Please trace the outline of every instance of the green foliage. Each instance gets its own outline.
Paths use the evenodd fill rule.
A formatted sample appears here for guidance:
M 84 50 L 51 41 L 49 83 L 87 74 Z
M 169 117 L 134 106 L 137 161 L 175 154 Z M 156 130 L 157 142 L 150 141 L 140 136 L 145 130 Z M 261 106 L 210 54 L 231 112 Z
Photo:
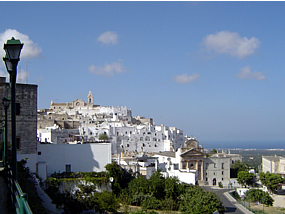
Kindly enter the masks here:
M 233 178 L 237 178 L 238 173 L 241 171 L 249 171 L 249 165 L 247 163 L 243 162 L 242 162 L 239 160 L 235 161 L 232 165 L 231 163 L 230 170 L 230 177 Z
M 230 193 L 235 199 L 240 200 L 241 200 L 241 198 L 239 194 L 235 191 L 234 191 Z
M 79 185 L 80 190 L 76 191 L 74 195 L 67 193 L 61 194 L 57 192 L 55 196 L 60 203 L 64 205 L 66 213 L 79 213 L 83 210 L 91 210 L 93 209 L 101 213 L 106 211 L 111 212 L 115 212 L 119 206 L 118 200 L 119 198 L 121 203 L 132 205 L 140 206 L 144 209 L 135 213 L 157 213 L 153 211 L 148 211 L 145 209 L 151 209 L 180 211 L 186 213 L 212 213 L 216 211 L 223 212 L 224 210 L 222 204 L 215 194 L 213 193 L 204 192 L 199 186 L 187 185 L 180 183 L 177 177 L 171 177 L 165 178 L 161 175 L 160 171 L 156 171 L 148 180 L 141 176 L 140 175 L 136 178 L 130 173 L 120 167 L 116 163 L 112 163 L 105 166 L 107 172 L 106 174 L 102 174 L 106 179 L 113 178 L 112 187 L 112 193 L 107 191 L 100 193 L 96 192 L 95 184 L 90 183 L 87 185 Z M 96 174 L 88 173 L 71 173 L 68 175 L 72 178 L 67 178 L 66 174 L 56 175 L 48 179 L 49 185 L 58 188 L 59 184 L 58 182 L 65 182 L 69 179 L 74 179 L 76 180 L 84 178 L 88 180 L 95 178 L 99 179 L 100 177 Z M 54 179 L 59 176 L 58 180 Z
M 136 212 L 131 212 L 128 214 L 159 214 L 157 212 L 153 211 L 144 210 L 140 210 Z
M 112 192 L 116 194 L 117 196 L 121 193 L 122 189 L 128 188 L 127 187 L 128 185 L 131 180 L 134 179 L 132 172 L 129 172 L 124 169 L 121 168 L 117 163 L 113 162 L 111 164 L 107 164 L 105 167 L 107 171 L 107 174 L 109 178 L 113 177 L 113 180 L 111 188 L 112 188 Z
M 213 213 L 218 210 L 221 214 L 222 213 L 226 210 L 225 209 L 222 204 L 222 203 L 218 198 L 213 192 L 206 192 L 197 186 L 192 185 L 187 188 L 186 189 L 184 194 L 180 195 L 180 203 L 179 210 L 183 213 L 203 214 L 204 213 Z
M 224 209 L 222 204 L 215 194 L 213 193 L 204 192 L 200 187 L 191 185 L 187 185 L 180 183 L 177 177 L 169 177 L 165 179 L 161 174 L 160 171 L 156 171 L 149 180 L 145 179 L 144 177 L 140 176 L 130 182 L 128 188 L 122 191 L 121 197 L 122 201 L 128 204 L 132 205 L 141 206 L 146 209 L 173 210 L 178 210 L 185 213 L 212 213 L 218 210 L 223 213 Z
M 116 211 L 120 206 L 116 197 L 114 194 L 108 191 L 105 191 L 101 193 L 96 192 L 93 197 L 94 199 L 98 199 L 94 201 L 97 202 L 101 210 L 104 210 L 110 212 L 116 212 Z
M 253 183 L 254 173 L 250 173 L 246 171 L 240 171 L 239 173 L 238 171 L 237 182 L 243 186 L 250 185 Z
M 265 192 L 259 189 L 249 189 L 245 194 L 245 200 L 250 200 L 252 202 L 257 202 L 257 201 L 266 205 L 272 206 L 274 201 L 274 199 L 270 196 L 268 192 Z
M 109 139 L 106 133 L 102 133 L 101 135 L 100 133 L 98 139 L 101 140 L 108 140 Z
M 267 187 L 270 192 L 275 192 L 277 189 L 279 183 L 285 182 L 285 178 L 284 180 L 281 175 L 273 173 L 266 172 L 266 173 L 261 172 L 259 175 L 260 177 L 261 183 Z

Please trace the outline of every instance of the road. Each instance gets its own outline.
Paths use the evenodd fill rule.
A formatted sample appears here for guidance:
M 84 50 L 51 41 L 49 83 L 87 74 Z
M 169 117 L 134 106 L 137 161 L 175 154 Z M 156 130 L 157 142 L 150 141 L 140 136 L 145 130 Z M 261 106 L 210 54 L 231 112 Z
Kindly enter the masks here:
M 233 202 L 229 201 L 227 197 L 223 194 L 229 190 L 227 189 L 217 189 L 219 188 L 215 189 L 207 186 L 201 186 L 201 188 L 205 190 L 210 192 L 214 192 L 220 199 L 222 201 L 223 205 L 226 209 L 225 213 L 228 214 L 245 214 L 245 212 L 244 212 L 234 205 L 237 204 L 239 203 L 237 202 Z

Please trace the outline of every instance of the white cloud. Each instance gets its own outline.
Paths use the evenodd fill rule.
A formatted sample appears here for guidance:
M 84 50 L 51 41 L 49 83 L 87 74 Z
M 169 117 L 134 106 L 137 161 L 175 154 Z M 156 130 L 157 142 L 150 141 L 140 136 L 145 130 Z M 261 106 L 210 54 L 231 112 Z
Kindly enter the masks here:
M 200 77 L 200 75 L 195 73 L 194 72 L 192 76 L 188 76 L 188 74 L 184 74 L 180 75 L 174 77 L 174 81 L 177 83 L 184 84 L 191 83 L 193 82 Z
M 18 39 L 22 42 L 20 43 L 24 43 L 23 49 L 22 49 L 20 57 L 23 58 L 31 58 L 40 56 L 40 54 L 42 51 L 42 49 L 36 44 L 31 40 L 30 40 L 29 36 L 26 35 L 21 33 L 14 29 L 7 29 L 4 33 L 0 33 L 0 44 L 4 45 L 3 44 L 8 40 L 12 38 L 13 37 L 16 39 Z M 2 47 L 2 49 L 1 56 L 4 57 L 5 53 L 5 52 Z
M 203 44 L 209 52 L 212 51 L 219 53 L 222 53 L 229 54 L 232 56 L 236 56 L 240 58 L 243 58 L 249 55 L 253 54 L 260 45 L 260 41 L 257 38 L 253 37 L 249 39 L 245 37 L 242 38 L 239 34 L 235 32 L 233 33 L 226 31 L 222 31 L 215 34 L 211 34 L 204 38 Z
M 265 77 L 262 72 L 252 71 L 254 72 L 252 72 L 250 67 L 248 66 L 241 68 L 237 76 L 239 77 L 237 78 L 244 79 L 254 79 L 258 80 L 262 81 L 260 80 L 264 80 L 266 79 L 266 75 Z
M 118 37 L 116 33 L 117 32 L 108 31 L 100 35 L 97 39 L 98 42 L 102 42 L 104 44 L 117 44 L 118 42 Z
M 105 64 L 103 67 L 99 66 L 92 65 L 88 67 L 89 72 L 97 75 L 108 76 L 112 76 L 116 73 L 121 73 L 126 72 L 126 70 L 123 65 L 123 63 L 118 62 L 114 62 L 111 64 Z
M 29 75 L 29 73 L 23 70 L 18 70 L 17 73 L 17 78 L 16 82 L 19 83 L 26 83 L 28 79 Z M 0 77 L 6 77 L 6 82 L 9 82 L 10 81 L 8 72 L 6 71 L 4 71 L 0 70 Z

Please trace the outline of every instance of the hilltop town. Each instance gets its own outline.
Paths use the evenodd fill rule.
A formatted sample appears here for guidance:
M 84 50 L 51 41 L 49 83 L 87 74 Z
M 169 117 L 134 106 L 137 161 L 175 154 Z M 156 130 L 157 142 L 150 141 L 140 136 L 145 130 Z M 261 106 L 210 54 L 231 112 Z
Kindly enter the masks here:
M 48 181 L 50 177 L 68 173 L 98 173 L 106 171 L 106 166 L 114 162 L 124 170 L 138 173 L 147 179 L 152 178 L 158 170 L 164 178 L 177 178 L 180 183 L 214 187 L 224 187 L 231 188 L 240 187 L 240 182 L 231 173 L 231 164 L 242 163 L 243 157 L 235 151 L 227 150 L 218 150 L 209 151 L 205 150 L 196 137 L 185 135 L 181 129 L 160 124 L 156 125 L 154 119 L 141 116 L 132 117 L 132 111 L 126 107 L 119 107 L 94 105 L 94 98 L 90 90 L 87 96 L 87 102 L 79 99 L 65 103 L 54 103 L 52 100 L 49 108 L 36 110 L 37 86 L 28 84 L 17 84 L 16 96 L 17 100 L 17 125 L 18 129 L 17 136 L 17 155 L 18 161 L 25 159 L 31 173 L 35 173 L 42 181 Z M 262 156 L 262 167 L 260 171 L 284 175 L 285 158 L 281 156 Z M 9 94 L 9 83 L 2 77 L 0 81 L 0 87 L 3 98 Z M 246 194 L 243 189 L 239 194 Z M 107 183 L 105 188 L 109 189 Z M 76 187 L 71 191 L 76 191 Z

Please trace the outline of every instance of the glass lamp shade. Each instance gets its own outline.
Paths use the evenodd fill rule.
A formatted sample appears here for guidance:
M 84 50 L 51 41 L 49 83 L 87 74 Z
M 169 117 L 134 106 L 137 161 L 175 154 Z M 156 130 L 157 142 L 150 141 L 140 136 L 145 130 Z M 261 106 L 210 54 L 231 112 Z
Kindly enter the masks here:
M 8 108 L 10 104 L 11 100 L 9 98 L 5 97 L 2 99 L 2 103 L 5 108 Z
M 6 70 L 10 73 L 11 73 L 13 69 L 13 65 L 11 61 L 6 57 L 4 57 L 3 60 L 5 64 L 6 68 Z
M 4 44 L 3 50 L 4 49 L 6 53 L 9 60 L 12 61 L 10 60 L 15 60 L 19 61 L 20 57 L 20 53 L 23 46 L 23 44 L 19 41 L 21 40 L 17 40 L 13 37 L 12 36 L 11 40 L 7 40 L 7 42 L 8 43 Z

